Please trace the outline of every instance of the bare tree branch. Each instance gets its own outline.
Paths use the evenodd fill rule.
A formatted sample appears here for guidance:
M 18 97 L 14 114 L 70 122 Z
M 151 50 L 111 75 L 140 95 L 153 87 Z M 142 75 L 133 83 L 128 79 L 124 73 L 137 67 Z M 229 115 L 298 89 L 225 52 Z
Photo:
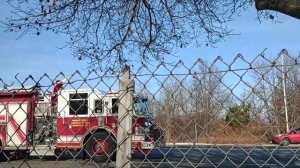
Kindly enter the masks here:
M 134 64 L 137 62 L 148 63 L 153 61 L 164 62 L 164 57 L 173 53 L 174 47 L 184 47 L 191 44 L 201 45 L 203 44 L 212 45 L 228 36 L 232 35 L 232 30 L 228 28 L 225 24 L 231 20 L 231 16 L 246 4 L 251 2 L 245 0 L 192 0 L 170 0 L 172 1 L 162 0 L 157 1 L 137 0 L 130 1 L 122 0 L 114 0 L 110 1 L 104 0 L 41 0 L 37 1 L 31 0 L 8 0 L 8 3 L 13 7 L 15 15 L 3 22 L 8 31 L 19 32 L 22 34 L 33 33 L 39 35 L 46 31 L 52 31 L 58 34 L 66 34 L 69 38 L 67 45 L 73 50 L 74 56 L 80 60 L 88 61 L 92 67 L 97 67 L 101 70 L 114 69 L 118 68 L 125 63 Z
M 256 8 L 258 11 L 263 10 L 270 10 L 275 11 L 286 14 L 295 18 L 300 19 L 300 1 L 298 0 L 255 0 L 255 4 Z

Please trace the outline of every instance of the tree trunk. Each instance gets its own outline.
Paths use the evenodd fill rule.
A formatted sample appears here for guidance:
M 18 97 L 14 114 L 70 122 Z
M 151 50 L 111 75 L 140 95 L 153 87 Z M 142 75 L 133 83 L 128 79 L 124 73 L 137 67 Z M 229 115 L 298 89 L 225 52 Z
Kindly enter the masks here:
M 300 0 L 255 0 L 255 4 L 256 8 L 258 11 L 263 10 L 271 10 L 286 14 L 295 18 L 300 19 Z

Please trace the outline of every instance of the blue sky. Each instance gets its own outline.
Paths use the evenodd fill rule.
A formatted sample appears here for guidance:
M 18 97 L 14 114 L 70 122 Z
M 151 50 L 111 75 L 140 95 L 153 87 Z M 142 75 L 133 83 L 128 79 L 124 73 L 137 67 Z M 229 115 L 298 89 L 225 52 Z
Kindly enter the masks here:
M 214 60 L 217 56 L 222 56 L 225 61 L 230 63 L 238 53 L 242 53 L 245 59 L 251 60 L 263 50 L 267 47 L 267 56 L 274 57 L 284 48 L 288 50 L 293 56 L 298 56 L 300 51 L 300 21 L 291 17 L 279 14 L 277 19 L 280 23 L 263 19 L 262 23 L 256 20 L 256 12 L 253 6 L 249 11 L 242 13 L 242 16 L 236 17 L 234 22 L 228 24 L 228 26 L 234 29 L 236 33 L 241 33 L 241 35 L 232 36 L 217 44 L 214 48 L 210 47 L 201 47 L 197 48 L 193 46 L 183 49 L 178 49 L 177 57 L 168 60 L 183 60 L 184 63 L 190 66 L 199 58 L 210 61 Z M 55 75 L 62 71 L 66 74 L 71 74 L 77 70 L 81 71 L 87 69 L 87 63 L 78 61 L 73 57 L 71 52 L 68 48 L 60 49 L 65 43 L 65 39 L 63 35 L 59 35 L 48 33 L 43 33 L 39 36 L 33 34 L 29 34 L 19 39 L 17 33 L 8 33 L 0 28 L 0 78 L 7 82 L 12 81 L 17 72 L 21 78 L 30 75 L 38 77 L 45 73 L 51 75 Z M 1 0 L 0 21 L 10 14 L 9 9 L 5 2 Z

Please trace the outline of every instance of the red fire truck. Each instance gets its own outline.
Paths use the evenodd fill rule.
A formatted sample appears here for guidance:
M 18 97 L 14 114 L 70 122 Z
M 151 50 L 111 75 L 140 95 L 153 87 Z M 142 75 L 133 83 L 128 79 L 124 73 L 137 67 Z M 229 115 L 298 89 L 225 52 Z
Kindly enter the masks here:
M 18 155 L 20 152 L 24 157 L 24 154 L 28 154 L 33 150 L 46 147 L 56 152 L 64 151 L 65 149 L 72 150 L 78 150 L 85 149 L 86 155 L 94 160 L 98 162 L 103 162 L 114 158 L 116 154 L 116 137 L 118 129 L 117 118 L 119 104 L 118 93 L 105 93 L 95 89 L 82 89 L 74 90 L 62 89 L 63 85 L 62 81 L 56 81 L 52 95 L 45 96 L 41 97 L 39 86 L 21 90 L 17 89 L 3 90 L 0 93 L 0 136 L 1 154 L 6 152 Z M 164 146 L 164 139 L 162 131 L 156 128 L 150 112 L 148 108 L 148 101 L 144 96 L 134 96 L 134 106 L 132 120 L 132 145 L 133 149 L 144 150 L 150 150 L 157 146 Z

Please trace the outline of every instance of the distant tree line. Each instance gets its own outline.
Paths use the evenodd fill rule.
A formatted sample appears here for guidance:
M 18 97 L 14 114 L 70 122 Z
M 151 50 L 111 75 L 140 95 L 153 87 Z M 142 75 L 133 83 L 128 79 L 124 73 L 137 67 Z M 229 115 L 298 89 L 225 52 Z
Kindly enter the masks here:
M 288 116 L 290 128 L 296 128 L 300 126 L 300 107 L 299 103 L 300 99 L 300 70 L 299 65 L 295 63 L 295 59 L 291 58 L 287 58 L 285 62 L 285 68 L 282 69 L 279 61 L 269 64 L 269 62 L 260 61 L 260 63 L 255 65 L 255 68 L 247 72 L 247 78 L 241 78 L 247 87 L 243 88 L 242 93 L 237 93 L 232 91 L 231 87 L 226 84 L 224 77 L 225 72 L 219 71 L 217 67 L 211 66 L 205 62 L 199 64 L 195 73 L 182 77 L 171 75 L 162 85 L 160 89 L 159 95 L 157 95 L 153 104 L 155 108 L 155 117 L 159 125 L 165 132 L 168 142 L 199 142 L 222 143 L 256 143 L 260 142 L 264 143 L 268 143 L 272 134 L 285 132 L 286 128 L 286 123 L 284 109 L 284 103 L 282 74 L 285 73 L 286 83 Z M 245 138 L 250 135 L 251 138 Z

